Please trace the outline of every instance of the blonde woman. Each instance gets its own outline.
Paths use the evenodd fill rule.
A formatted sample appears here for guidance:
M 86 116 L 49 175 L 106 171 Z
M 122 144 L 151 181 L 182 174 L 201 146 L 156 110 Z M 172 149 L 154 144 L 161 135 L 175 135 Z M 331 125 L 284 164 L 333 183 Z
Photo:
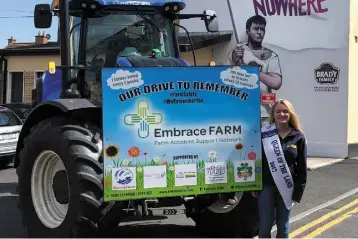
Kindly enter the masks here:
M 291 103 L 286 100 L 279 100 L 274 104 L 270 114 L 270 125 L 262 127 L 262 149 L 263 171 L 263 190 L 259 192 L 253 192 L 253 196 L 258 197 L 259 215 L 260 221 L 259 238 L 271 238 L 271 232 L 274 216 L 276 213 L 277 238 L 288 238 L 289 234 L 289 218 L 292 206 L 295 202 L 300 203 L 305 188 L 307 177 L 307 152 L 306 139 L 300 126 L 299 119 L 295 112 Z

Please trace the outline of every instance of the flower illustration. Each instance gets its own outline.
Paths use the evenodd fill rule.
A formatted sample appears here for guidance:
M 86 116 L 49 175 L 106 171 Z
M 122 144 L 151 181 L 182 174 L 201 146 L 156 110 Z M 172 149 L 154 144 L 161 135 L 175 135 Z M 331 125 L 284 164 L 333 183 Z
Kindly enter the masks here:
M 106 175 L 111 174 L 112 170 L 114 167 L 113 165 L 109 164 L 106 166 Z
M 144 164 L 146 167 L 146 157 L 148 153 L 146 152 L 144 152 L 144 157 L 145 161 Z
M 209 160 L 210 159 L 216 159 L 216 157 L 218 153 L 214 150 L 210 150 L 208 153 Z
M 261 168 L 259 167 L 257 167 L 255 171 L 256 171 L 257 175 L 258 174 L 261 172 Z
M 134 146 L 132 146 L 128 151 L 128 155 L 131 157 L 136 158 L 138 157 L 140 153 L 140 149 L 138 147 Z
M 256 153 L 254 151 L 253 146 L 251 146 L 251 152 L 248 153 L 248 159 L 251 160 L 256 160 Z
M 174 166 L 170 166 L 169 169 L 169 171 L 174 171 L 175 170 Z
M 159 157 L 154 157 L 153 160 L 152 160 L 154 164 L 160 164 L 161 162 L 161 158 Z
M 243 144 L 242 143 L 239 143 L 235 144 L 235 149 L 237 150 L 241 150 L 243 148 Z
M 143 173 L 143 168 L 142 167 L 138 167 L 137 170 L 137 172 L 141 173 L 142 171 Z
M 105 180 L 104 182 L 105 186 L 109 186 L 110 185 L 110 181 L 109 180 Z
M 113 160 L 117 157 L 119 156 L 120 152 L 120 148 L 118 146 L 114 145 L 111 145 L 107 146 L 104 150 L 104 154 L 108 159 Z
M 162 165 L 164 166 L 168 166 L 168 162 L 163 162 Z
M 127 167 L 125 166 L 129 166 L 130 162 L 128 159 L 124 159 L 122 162 L 122 166 Z

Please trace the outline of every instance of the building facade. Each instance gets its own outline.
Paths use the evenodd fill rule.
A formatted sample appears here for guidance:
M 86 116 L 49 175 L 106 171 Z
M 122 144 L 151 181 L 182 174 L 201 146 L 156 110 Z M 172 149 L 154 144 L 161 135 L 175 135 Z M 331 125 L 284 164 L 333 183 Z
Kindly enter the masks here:
M 357 81 L 358 73 L 356 65 L 357 61 L 357 0 L 291 1 L 277 0 L 273 1 L 261 0 L 205 0 L 205 8 L 215 10 L 219 18 L 219 25 L 220 31 L 233 30 L 232 40 L 213 47 L 213 58 L 218 65 L 232 63 L 237 59 L 245 64 L 252 64 L 259 65 L 262 73 L 276 75 L 279 83 L 270 85 L 261 82 L 261 89 L 262 95 L 276 96 L 276 99 L 283 98 L 292 102 L 301 120 L 302 126 L 308 141 L 308 154 L 313 157 L 323 157 L 344 158 L 355 155 L 358 141 L 358 108 Z M 199 20 L 186 20 L 181 22 L 189 31 L 204 32 L 205 28 Z M 203 4 L 195 0 L 187 0 L 187 7 L 184 12 L 190 13 L 203 11 Z M 231 55 L 233 48 L 243 49 L 243 56 Z M 265 113 L 265 108 L 270 108 L 270 103 L 262 102 L 263 106 L 261 112 Z
M 58 64 L 60 63 L 60 59 L 59 55 L 60 51 L 57 42 L 49 42 L 47 36 L 39 33 L 35 38 L 35 41 L 30 43 L 19 43 L 12 37 L 8 40 L 8 44 L 5 48 L 0 50 L 0 90 L 1 88 L 0 100 L 2 103 L 31 102 L 32 96 L 32 91 L 35 86 L 35 80 L 40 77 L 47 68 L 49 61 L 54 61 Z
M 32 95 L 32 91 L 35 87 L 35 80 L 42 76 L 43 72 L 47 69 L 49 61 L 54 61 L 56 65 L 60 65 L 60 50 L 58 41 L 48 42 L 48 36 L 39 33 L 35 38 L 35 42 L 25 43 L 19 43 L 12 37 L 8 40 L 8 44 L 5 48 L 0 50 L 0 103 L 31 102 Z M 212 34 L 199 32 L 200 33 L 192 32 L 190 34 L 194 47 L 197 65 L 208 65 L 213 59 L 213 46 L 231 40 L 232 32 L 221 32 Z M 180 33 L 179 37 L 181 57 L 186 60 L 192 65 L 194 65 L 194 60 L 188 38 L 185 33 Z

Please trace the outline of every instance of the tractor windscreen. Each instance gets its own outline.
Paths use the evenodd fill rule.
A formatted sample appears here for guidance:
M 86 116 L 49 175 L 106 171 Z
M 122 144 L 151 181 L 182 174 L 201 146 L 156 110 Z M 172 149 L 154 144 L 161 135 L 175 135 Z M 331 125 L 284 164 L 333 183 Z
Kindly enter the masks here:
M 174 52 L 173 41 L 171 33 L 171 21 L 159 14 L 144 14 L 122 13 L 112 13 L 99 18 L 92 18 L 88 19 L 88 25 L 86 51 L 87 62 L 92 63 L 101 61 L 107 67 L 116 67 L 117 57 L 134 56 L 150 56 L 153 50 L 157 51 L 157 56 L 174 56 Z

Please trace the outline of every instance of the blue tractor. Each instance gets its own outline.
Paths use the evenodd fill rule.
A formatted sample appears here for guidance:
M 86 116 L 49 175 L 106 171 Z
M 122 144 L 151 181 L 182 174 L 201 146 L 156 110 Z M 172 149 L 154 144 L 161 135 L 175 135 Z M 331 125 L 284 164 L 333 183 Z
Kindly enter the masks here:
M 237 237 L 256 236 L 258 229 L 257 203 L 249 192 L 236 193 L 236 202 L 229 204 L 223 195 L 208 195 L 140 200 L 136 201 L 113 201 L 107 202 L 103 200 L 103 167 L 101 72 L 101 68 L 130 67 L 192 66 L 180 58 L 180 52 L 177 35 L 178 27 L 184 28 L 176 22 L 183 19 L 202 18 L 209 32 L 218 31 L 217 17 L 214 11 L 207 10 L 200 14 L 180 14 L 186 5 L 182 0 L 56 0 L 51 4 L 39 4 L 35 6 L 35 28 L 47 28 L 51 26 L 53 16 L 59 16 L 59 35 L 61 55 L 61 66 L 55 66 L 49 62 L 49 69 L 37 82 L 37 86 L 33 95 L 35 107 L 27 119 L 20 134 L 16 152 L 15 165 L 18 176 L 19 203 L 23 218 L 23 223 L 30 237 L 102 237 L 115 228 L 132 212 L 136 215 L 150 216 L 150 208 L 174 207 L 185 205 L 184 213 L 195 222 L 199 232 L 211 237 Z M 168 214 L 177 210 L 166 210 Z

